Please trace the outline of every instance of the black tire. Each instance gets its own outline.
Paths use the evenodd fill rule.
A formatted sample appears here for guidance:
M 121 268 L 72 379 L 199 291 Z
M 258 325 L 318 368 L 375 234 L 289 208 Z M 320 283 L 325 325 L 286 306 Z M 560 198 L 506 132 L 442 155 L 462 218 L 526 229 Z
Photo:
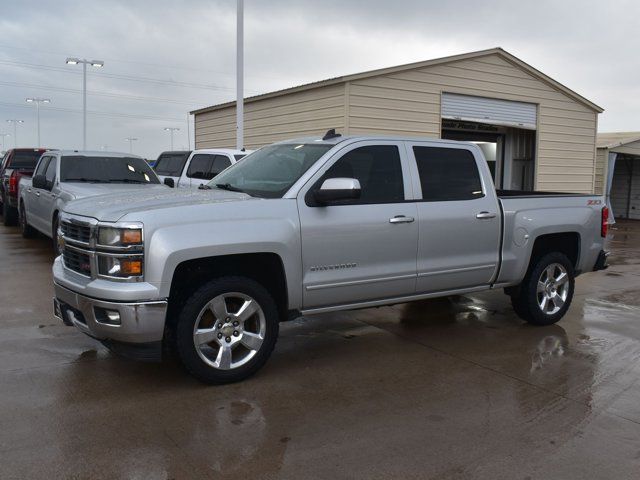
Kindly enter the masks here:
M 19 222 L 21 233 L 23 238 L 32 238 L 36 236 L 36 230 L 28 224 L 25 210 L 23 205 L 21 203 L 19 213 Z
M 218 278 L 207 283 L 197 290 L 192 296 L 188 298 L 179 315 L 176 330 L 176 349 L 181 362 L 189 373 L 200 381 L 209 384 L 222 384 L 231 383 L 243 380 L 254 374 L 266 363 L 274 348 L 277 340 L 279 329 L 279 318 L 277 306 L 272 296 L 262 285 L 249 278 L 236 276 Z M 209 302 L 220 295 L 232 293 L 237 292 L 250 297 L 257 302 L 264 315 L 265 328 L 264 335 L 261 345 L 254 355 L 244 364 L 235 368 L 224 370 L 208 364 L 201 357 L 195 345 L 194 336 L 194 330 L 202 312 Z M 221 349 L 214 340 L 207 345 L 213 344 L 214 349 Z M 223 342 L 224 338 L 218 341 Z
M 566 313 L 571 304 L 575 287 L 575 272 L 572 264 L 566 255 L 558 252 L 552 252 L 538 258 L 529 270 L 519 288 L 513 291 L 511 298 L 512 304 L 517 315 L 528 323 L 541 326 L 554 324 L 560 320 Z M 563 267 L 567 277 L 566 283 L 556 288 L 566 288 L 566 298 L 562 299 L 560 294 L 555 295 L 558 300 L 550 300 L 549 305 L 553 304 L 553 309 L 544 312 L 540 302 L 546 293 L 538 291 L 538 282 L 545 277 L 544 271 L 555 265 Z M 555 302 L 563 301 L 560 308 Z M 556 289 L 552 288 L 552 294 L 556 294 Z M 557 266 L 556 273 L 561 271 Z M 555 283 L 551 282 L 551 287 Z
M 18 218 L 18 214 L 16 209 L 10 206 L 4 201 L 2 210 L 3 214 L 3 222 L 4 226 L 16 226 Z
M 56 257 L 62 254 L 58 240 L 57 235 L 59 223 L 58 220 L 58 216 L 57 214 L 53 217 L 52 226 L 52 245 L 54 253 Z

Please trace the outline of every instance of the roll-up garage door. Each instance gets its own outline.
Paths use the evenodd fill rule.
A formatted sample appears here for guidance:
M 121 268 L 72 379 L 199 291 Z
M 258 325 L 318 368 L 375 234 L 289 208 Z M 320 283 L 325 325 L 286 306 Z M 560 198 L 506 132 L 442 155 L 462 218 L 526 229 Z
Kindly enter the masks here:
M 537 109 L 535 104 L 482 97 L 448 93 L 442 93 L 442 117 L 446 119 L 469 121 L 527 129 L 535 130 L 537 122 Z

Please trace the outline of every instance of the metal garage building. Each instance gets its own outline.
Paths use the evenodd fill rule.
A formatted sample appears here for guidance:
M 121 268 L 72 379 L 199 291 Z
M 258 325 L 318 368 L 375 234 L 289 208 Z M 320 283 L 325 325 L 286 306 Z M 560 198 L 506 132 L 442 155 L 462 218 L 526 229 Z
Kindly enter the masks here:
M 256 148 L 282 139 L 321 134 L 332 127 L 344 134 L 368 134 L 405 135 L 444 138 L 477 142 L 486 154 L 498 188 L 593 193 L 595 186 L 595 145 L 598 113 L 604 110 L 500 48 L 487 50 L 345 76 L 252 97 L 245 100 L 244 135 L 247 148 Z M 235 101 L 193 111 L 195 118 L 195 143 L 197 148 L 230 147 L 235 146 Z
M 617 132 L 615 133 L 600 133 L 597 137 L 597 164 L 596 193 L 608 192 L 610 196 L 610 205 L 615 218 L 624 218 L 640 220 L 640 132 Z

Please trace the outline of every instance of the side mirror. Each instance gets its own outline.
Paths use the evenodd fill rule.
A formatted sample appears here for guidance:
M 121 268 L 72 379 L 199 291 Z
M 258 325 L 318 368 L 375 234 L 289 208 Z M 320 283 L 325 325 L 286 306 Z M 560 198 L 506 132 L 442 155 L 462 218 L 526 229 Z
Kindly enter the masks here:
M 361 188 L 359 180 L 351 178 L 329 178 L 324 181 L 319 190 L 315 191 L 314 198 L 319 204 L 324 205 L 336 202 L 352 200 L 360 198 L 361 192 Z
M 173 178 L 168 177 L 166 178 L 165 178 L 163 183 L 168 186 L 172 188 L 175 188 L 175 182 Z
M 39 174 L 40 175 L 35 175 L 32 179 L 32 184 L 33 188 L 43 189 L 47 189 L 48 185 L 47 186 L 47 181 L 45 175 Z

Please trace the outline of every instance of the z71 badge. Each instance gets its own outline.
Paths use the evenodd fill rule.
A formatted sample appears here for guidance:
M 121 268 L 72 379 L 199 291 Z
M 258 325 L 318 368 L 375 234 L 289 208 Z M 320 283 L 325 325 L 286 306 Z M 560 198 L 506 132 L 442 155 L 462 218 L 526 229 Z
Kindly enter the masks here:
M 592 205 L 601 205 L 602 203 L 602 201 L 600 200 L 588 200 L 588 201 L 587 205 L 591 206 Z

